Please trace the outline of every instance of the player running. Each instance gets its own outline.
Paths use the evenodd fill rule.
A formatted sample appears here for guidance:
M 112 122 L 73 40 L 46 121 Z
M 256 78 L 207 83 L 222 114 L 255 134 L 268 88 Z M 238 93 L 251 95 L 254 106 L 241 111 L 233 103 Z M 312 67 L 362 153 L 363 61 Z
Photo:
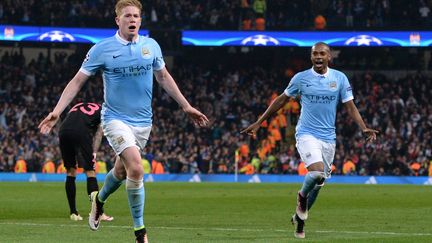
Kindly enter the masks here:
M 292 217 L 291 222 L 296 225 L 295 238 L 305 238 L 304 227 L 304 222 L 308 217 L 308 211 L 312 206 L 316 199 L 319 191 L 324 184 L 325 179 L 330 177 L 335 151 L 336 143 L 335 123 L 337 106 L 340 101 L 344 104 L 345 108 L 354 121 L 359 125 L 368 142 L 375 140 L 378 131 L 367 128 L 353 101 L 352 89 L 345 74 L 334 69 L 329 68 L 328 64 L 331 60 L 331 54 L 329 46 L 326 43 L 320 42 L 314 45 L 311 50 L 311 59 L 313 66 L 312 68 L 298 73 L 293 77 L 285 91 L 273 101 L 261 117 L 242 132 L 254 136 L 260 127 L 260 124 L 281 108 L 292 97 L 301 96 L 301 114 L 296 129 L 296 146 L 302 160 L 305 164 L 308 170 L 302 187 L 298 193 L 296 212 Z
M 91 230 L 98 230 L 104 204 L 110 195 L 119 188 L 123 180 L 125 180 L 129 206 L 133 220 L 136 242 L 147 242 L 147 233 L 144 222 L 144 211 L 145 195 L 143 179 L 144 173 L 141 161 L 140 149 L 144 148 L 149 138 L 152 122 L 152 102 L 153 76 L 154 74 L 160 86 L 173 98 L 197 126 L 207 126 L 209 121 L 207 117 L 189 104 L 166 68 L 160 47 L 155 40 L 138 34 L 141 24 L 142 4 L 137 0 L 119 0 L 115 7 L 116 16 L 115 20 L 119 28 L 114 36 L 103 40 L 92 47 L 76 75 L 68 84 L 53 111 L 43 120 L 39 126 L 42 133 L 48 133 L 57 121 L 59 116 L 68 104 L 72 101 L 87 79 L 97 71 L 101 69 L 104 82 L 104 102 L 102 108 L 102 125 L 104 133 L 114 151 L 118 155 L 114 167 L 107 175 L 102 189 L 97 193 L 92 194 L 92 207 L 89 222 Z

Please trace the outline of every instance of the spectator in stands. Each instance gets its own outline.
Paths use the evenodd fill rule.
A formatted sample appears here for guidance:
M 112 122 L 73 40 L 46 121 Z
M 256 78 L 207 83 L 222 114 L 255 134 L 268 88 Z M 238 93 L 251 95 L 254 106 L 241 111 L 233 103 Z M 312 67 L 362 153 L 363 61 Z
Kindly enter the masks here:
M 186 122 L 178 122 L 186 119 L 182 113 L 178 111 L 175 103 L 156 88 L 154 102 L 158 108 L 153 117 L 159 122 L 153 126 L 153 137 L 147 148 L 146 153 L 155 153 L 162 150 L 164 154 L 170 154 L 168 162 L 178 166 L 169 173 L 180 172 L 188 163 L 184 152 L 188 149 L 187 145 L 203 143 L 196 138 L 207 137 L 214 173 L 233 173 L 234 152 L 230 149 L 232 138 L 238 136 L 236 131 L 245 126 L 240 124 L 234 126 L 225 119 L 225 111 L 230 110 L 243 109 L 252 111 L 235 119 L 247 121 L 264 109 L 262 99 L 268 97 L 269 92 L 282 88 L 283 80 L 292 77 L 292 73 L 287 76 L 282 70 L 296 71 L 308 66 L 299 59 L 292 58 L 287 68 L 284 63 L 268 70 L 261 65 L 241 59 L 238 63 L 221 63 L 214 65 L 204 62 L 189 64 L 177 62 L 172 71 L 175 77 L 184 81 L 179 84 L 184 93 L 198 104 L 201 109 L 208 111 L 216 121 L 211 129 L 195 129 Z M 376 175 L 379 171 L 374 166 L 377 152 L 385 149 L 391 151 L 382 155 L 388 161 L 387 156 L 393 156 L 395 163 L 384 168 L 386 175 L 411 175 L 409 164 L 412 160 L 408 151 L 408 144 L 422 145 L 424 156 L 431 156 L 432 107 L 427 98 L 432 96 L 432 79 L 419 73 L 407 74 L 383 75 L 378 72 L 364 72 L 356 71 L 351 76 L 353 87 L 359 110 L 366 120 L 380 125 L 384 134 L 375 145 L 363 144 L 361 132 L 348 130 L 343 109 L 338 112 L 337 127 L 344 128 L 336 132 L 341 135 L 336 139 L 339 145 L 335 156 L 336 174 L 342 174 L 342 159 L 349 155 L 349 148 L 356 148 L 354 152 L 359 158 L 356 173 L 360 175 Z M 43 152 L 45 146 L 53 155 L 54 161 L 59 161 L 61 157 L 58 149 L 57 128 L 49 136 L 38 136 L 35 121 L 41 120 L 43 114 L 54 105 L 61 91 L 59 87 L 64 87 L 73 75 L 74 67 L 78 68 L 85 54 L 78 51 L 65 57 L 63 63 L 52 62 L 45 53 L 31 61 L 23 56 L 2 52 L 0 59 L 0 115 L 7 106 L 9 111 L 3 114 L 9 129 L 0 128 L 0 171 L 13 172 L 18 155 L 22 155 L 27 162 L 28 172 L 40 172 L 44 161 Z M 333 65 L 350 69 L 422 69 L 421 65 L 413 66 L 408 60 L 414 60 L 418 64 L 424 62 L 406 52 L 401 53 L 394 52 L 390 55 L 382 54 L 381 49 L 374 48 L 372 52 L 367 49 L 357 52 L 355 60 L 348 50 L 341 55 Z M 295 149 L 289 149 L 293 144 L 293 130 L 286 129 L 285 141 L 281 143 L 281 152 L 288 157 L 288 168 L 285 173 L 296 174 L 299 157 Z M 77 101 L 87 100 L 94 102 L 103 99 L 102 79 L 97 75 L 80 93 Z M 98 158 L 106 162 L 109 171 L 113 164 L 114 155 L 107 142 L 103 140 Z M 288 125 L 297 124 L 300 106 L 296 103 L 284 108 Z M 372 56 L 377 52 L 381 63 L 372 67 L 370 62 L 360 63 L 361 56 Z M 261 147 L 253 139 L 249 144 L 251 156 Z M 390 56 L 398 56 L 406 62 L 396 62 L 390 67 L 387 60 Z M 22 112 L 23 107 L 27 108 L 19 128 L 16 114 Z M 264 133 L 258 136 L 257 141 L 267 137 L 267 129 L 259 129 Z M 237 74 L 220 72 L 231 68 L 237 70 Z M 414 110 L 419 114 L 415 116 L 417 127 L 411 117 Z M 240 84 L 251 88 L 247 90 L 239 89 Z M 224 98 L 226 90 L 230 90 L 230 97 Z M 28 76 L 32 76 L 32 82 L 26 82 Z M 31 104 L 24 96 L 31 97 Z M 380 111 L 387 107 L 385 114 Z M 240 101 L 234 97 L 244 97 Z M 248 139 L 240 139 L 242 143 Z
M 266 26 L 265 19 L 264 17 L 257 17 L 255 20 L 255 30 L 260 31 L 264 31 L 265 29 L 265 24 Z
M 317 30 L 325 30 L 326 28 L 327 22 L 324 16 L 322 15 L 317 15 L 314 20 L 314 29 Z
M 253 9 L 255 14 L 255 18 L 265 18 L 267 8 L 266 1 L 267 0 L 254 0 L 253 3 Z
M 346 159 L 343 165 L 343 169 L 342 171 L 344 175 L 349 175 L 356 174 L 356 167 L 354 162 L 350 159 Z
M 44 163 L 42 170 L 42 173 L 45 173 L 52 174 L 56 172 L 55 169 L 55 163 L 51 160 L 53 159 L 47 158 L 45 162 Z
M 15 164 L 14 171 L 16 173 L 27 173 L 27 164 L 23 157 L 24 156 L 19 156 L 19 157 Z

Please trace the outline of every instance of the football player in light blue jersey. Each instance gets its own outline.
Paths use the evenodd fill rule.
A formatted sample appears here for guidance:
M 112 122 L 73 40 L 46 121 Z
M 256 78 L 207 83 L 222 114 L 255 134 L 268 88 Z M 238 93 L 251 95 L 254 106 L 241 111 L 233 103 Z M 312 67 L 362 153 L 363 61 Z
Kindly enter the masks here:
M 84 61 L 81 68 L 65 88 L 55 108 L 39 125 L 40 132 L 47 135 L 57 122 L 61 114 L 74 98 L 88 78 L 98 70 L 102 70 L 104 86 L 104 100 L 101 119 L 104 133 L 117 156 L 114 168 L 107 175 L 102 189 L 98 192 L 92 193 L 92 206 L 88 224 L 93 231 L 98 229 L 103 209 L 103 205 L 110 194 L 117 190 L 125 179 L 129 205 L 134 224 L 136 242 L 147 242 L 147 235 L 144 223 L 144 191 L 143 178 L 144 174 L 139 149 L 143 149 L 148 140 L 151 129 L 152 119 L 152 110 L 151 106 L 153 83 L 153 73 L 160 86 L 173 98 L 197 126 L 207 126 L 209 121 L 207 117 L 189 104 L 166 68 L 159 45 L 155 40 L 143 36 L 139 36 L 138 31 L 141 25 L 141 14 L 142 6 L 139 0 L 119 0 L 115 8 L 116 16 L 115 20 L 119 28 L 115 36 L 101 41 L 91 48 Z
M 296 238 L 305 238 L 304 223 L 308 216 L 308 211 L 314 203 L 320 189 L 324 184 L 325 179 L 329 177 L 331 173 L 331 167 L 334 158 L 336 143 L 335 125 L 336 115 L 336 109 L 339 102 L 343 103 L 348 113 L 352 118 L 360 127 L 365 135 L 368 142 L 376 140 L 377 130 L 367 128 L 353 101 L 352 90 L 347 78 L 342 72 L 329 68 L 328 65 L 331 59 L 331 54 L 329 46 L 323 42 L 319 42 L 312 47 L 311 54 L 312 68 L 298 73 L 293 77 L 285 91 L 274 100 L 261 117 L 242 132 L 254 136 L 260 127 L 260 124 L 267 119 L 284 105 L 292 97 L 300 97 L 301 101 L 301 114 L 296 129 L 296 146 L 302 160 L 305 164 L 308 170 L 302 187 L 298 194 L 296 212 L 290 220 L 296 226 L 295 235 Z

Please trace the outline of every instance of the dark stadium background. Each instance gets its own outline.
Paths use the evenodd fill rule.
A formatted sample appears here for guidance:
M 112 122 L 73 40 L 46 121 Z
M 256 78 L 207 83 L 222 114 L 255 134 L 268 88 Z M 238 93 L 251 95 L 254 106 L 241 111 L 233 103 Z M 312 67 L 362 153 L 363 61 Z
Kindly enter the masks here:
M 303 179 L 300 159 L 294 145 L 294 126 L 298 119 L 298 104 L 292 100 L 278 119 L 287 118 L 288 128 L 275 128 L 273 134 L 281 133 L 284 138 L 268 151 L 270 130 L 261 128 L 256 141 L 240 134 L 241 130 L 256 119 L 274 97 L 284 90 L 293 74 L 310 67 L 310 47 L 264 47 L 248 46 L 202 47 L 182 45 L 182 32 L 190 30 L 228 30 L 245 34 L 247 30 L 288 31 L 326 34 L 329 30 L 356 33 L 360 31 L 412 31 L 415 42 L 419 32 L 432 30 L 431 0 L 266 0 L 267 8 L 262 12 L 253 7 L 253 0 L 143 0 L 142 30 L 147 30 L 161 45 L 167 66 L 186 98 L 209 117 L 212 124 L 210 128 L 195 128 L 171 98 L 156 84 L 154 88 L 154 121 L 151 140 L 143 153 L 146 163 L 162 166 L 166 174 L 158 175 L 145 171 L 145 220 L 151 242 L 290 242 L 295 240 L 290 219 L 294 212 L 298 190 Z M 339 106 L 337 120 L 337 147 L 332 178 L 328 180 L 310 214 L 305 229 L 308 242 L 431 242 L 432 202 L 432 180 L 432 65 L 431 47 L 333 46 L 333 67 L 347 74 L 352 86 L 356 104 L 368 126 L 380 131 L 377 142 L 367 145 L 357 126 Z M 65 192 L 65 174 L 41 174 L 43 166 L 52 160 L 57 170 L 62 162 L 58 145 L 58 126 L 48 136 L 40 135 L 37 125 L 54 107 L 67 83 L 79 68 L 91 45 L 72 43 L 5 40 L 13 28 L 19 26 L 96 28 L 115 29 L 115 0 L 0 0 L 0 28 L 7 26 L 0 36 L 0 242 L 125 242 L 133 240 L 130 212 L 126 202 L 126 191 L 122 188 L 112 195 L 105 207 L 107 213 L 116 219 L 112 222 L 104 222 L 97 233 L 89 230 L 86 221 L 70 221 Z M 73 103 L 81 101 L 103 102 L 102 77 L 98 74 L 89 79 Z M 77 209 L 85 219 L 90 208 L 84 173 L 77 176 Z M 115 155 L 105 139 L 96 158 L 110 170 Z M 15 173 L 17 162 L 25 159 L 28 173 Z M 100 172 L 98 179 L 101 186 L 105 174 Z M 271 126 L 276 124 L 270 119 L 266 123 Z M 253 183 L 226 183 L 236 181 Z M 255 182 L 286 182 L 282 183 L 259 183 Z
M 255 173 L 268 174 L 298 174 L 299 157 L 293 146 L 293 125 L 280 132 L 287 136 L 264 157 L 258 158 L 255 153 L 269 134 L 263 128 L 256 141 L 238 133 L 264 111 L 272 95 L 281 93 L 294 73 L 310 67 L 309 48 L 291 47 L 193 47 L 181 45 L 181 30 L 242 30 L 245 26 L 244 19 L 253 21 L 261 15 L 241 5 L 246 1 L 144 1 L 143 26 L 161 45 L 168 67 L 188 100 L 204 111 L 213 122 L 209 129 L 195 129 L 171 99 L 155 84 L 154 97 L 154 127 L 149 145 L 143 153 L 148 160 L 162 163 L 166 173 L 234 173 L 236 159 L 241 170 L 254 159 Z M 338 143 L 334 174 L 363 175 L 391 175 L 432 176 L 432 151 L 431 60 L 431 48 L 413 47 L 335 47 L 333 51 L 335 57 L 331 66 L 345 72 L 349 77 L 360 112 L 369 126 L 382 131 L 376 144 L 366 145 L 360 131 L 340 108 L 337 123 Z M 0 46 L 0 171 L 13 172 L 16 161 L 22 158 L 27 161 L 27 172 L 40 172 L 45 161 L 52 160 L 57 166 L 60 162 L 57 134 L 57 129 L 47 137 L 38 134 L 37 125 L 55 105 L 64 87 L 78 69 L 91 45 L 79 44 L 1 41 Z M 314 31 L 339 30 L 347 31 L 372 30 L 428 30 L 431 26 L 431 14 L 426 11 L 431 7 L 431 1 L 288 1 L 268 1 L 265 14 L 266 30 L 273 31 L 305 30 Z M 0 2 L 0 24 L 66 27 L 92 27 L 115 28 L 113 7 L 115 1 L 7 1 Z M 83 100 L 102 103 L 102 81 L 99 74 L 88 82 L 73 103 Z M 99 160 L 106 162 L 108 169 L 112 166 L 113 153 L 105 140 L 98 155 Z M 284 112 L 290 124 L 295 125 L 298 115 L 288 110 Z M 248 145 L 250 154 L 236 157 L 236 151 L 243 145 Z M 323 30 L 313 22 L 321 14 L 327 21 Z M 344 164 L 353 162 L 355 169 L 344 173 Z M 157 15 L 157 22 L 152 16 Z

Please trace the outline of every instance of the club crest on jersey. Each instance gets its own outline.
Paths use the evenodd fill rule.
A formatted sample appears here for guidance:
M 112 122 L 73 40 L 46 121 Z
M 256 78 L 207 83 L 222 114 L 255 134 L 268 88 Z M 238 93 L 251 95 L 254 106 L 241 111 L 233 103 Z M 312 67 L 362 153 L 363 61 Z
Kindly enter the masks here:
M 149 59 L 151 58 L 151 54 L 150 50 L 146 47 L 142 47 L 141 52 L 142 57 L 145 59 Z
M 329 89 L 332 90 L 336 90 L 337 89 L 337 85 L 336 81 L 331 81 L 329 84 Z

